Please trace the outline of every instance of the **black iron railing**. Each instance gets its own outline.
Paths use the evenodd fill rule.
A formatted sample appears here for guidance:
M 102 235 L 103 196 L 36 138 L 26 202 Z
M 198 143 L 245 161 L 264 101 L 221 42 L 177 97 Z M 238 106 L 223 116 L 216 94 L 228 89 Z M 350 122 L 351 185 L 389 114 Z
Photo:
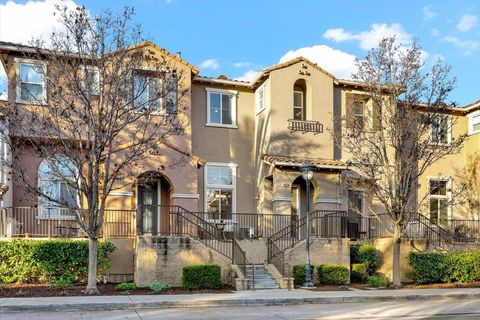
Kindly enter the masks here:
M 323 132 L 323 126 L 319 121 L 305 120 L 301 120 L 289 119 L 288 122 L 288 128 L 291 132 L 295 132 L 296 131 L 304 133 L 311 132 L 315 134 L 318 134 Z

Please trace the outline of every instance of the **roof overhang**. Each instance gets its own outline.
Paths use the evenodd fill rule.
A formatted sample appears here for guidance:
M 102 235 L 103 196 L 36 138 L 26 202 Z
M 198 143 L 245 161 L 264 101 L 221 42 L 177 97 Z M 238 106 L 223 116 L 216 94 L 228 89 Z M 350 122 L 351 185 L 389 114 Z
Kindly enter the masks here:
M 333 170 L 348 170 L 348 165 L 342 161 L 329 159 L 321 159 L 305 158 L 286 156 L 276 156 L 264 154 L 262 157 L 263 162 L 269 165 L 276 167 L 283 167 L 298 168 L 306 163 L 312 164 L 316 169 Z

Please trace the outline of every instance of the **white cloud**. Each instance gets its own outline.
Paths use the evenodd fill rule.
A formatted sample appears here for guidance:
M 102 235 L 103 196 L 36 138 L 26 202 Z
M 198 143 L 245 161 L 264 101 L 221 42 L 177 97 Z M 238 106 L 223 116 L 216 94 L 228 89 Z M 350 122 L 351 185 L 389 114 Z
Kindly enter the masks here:
M 464 14 L 460 19 L 456 27 L 459 31 L 464 32 L 469 30 L 475 26 L 477 24 L 478 18 L 477 16 L 466 14 Z
M 240 76 L 235 78 L 234 79 L 234 80 L 243 81 L 247 81 L 249 82 L 256 78 L 257 74 L 258 76 L 258 71 L 252 70 L 248 70 Z
M 4 69 L 2 64 L 0 64 L 0 100 L 7 100 L 7 77 Z
M 280 58 L 280 63 L 302 56 L 317 64 L 322 68 L 339 78 L 351 78 L 351 74 L 357 71 L 355 63 L 356 57 L 353 55 L 330 47 L 325 45 L 315 45 L 310 47 L 306 47 L 288 51 L 285 55 Z
M 464 40 L 462 40 L 456 37 L 450 36 L 445 36 L 442 40 L 446 42 L 452 44 L 458 48 L 463 50 L 463 54 L 465 55 L 469 55 L 470 54 L 474 51 L 480 48 L 480 41 Z
M 423 9 L 423 15 L 425 20 L 429 20 L 435 18 L 438 14 L 438 13 L 434 11 L 428 6 L 424 6 Z
M 372 24 L 370 30 L 354 33 L 349 32 L 342 28 L 330 29 L 326 31 L 323 35 L 326 39 L 332 40 L 336 42 L 351 41 L 358 41 L 361 48 L 367 50 L 376 47 L 383 38 L 389 37 L 395 35 L 398 43 L 405 45 L 411 43 L 413 39 L 411 35 L 405 31 L 401 25 L 396 23 L 389 25 L 385 23 L 378 24 Z
M 247 68 L 252 66 L 252 63 L 248 62 L 237 62 L 232 65 L 236 68 Z
M 218 69 L 220 66 L 217 59 L 207 59 L 200 64 L 200 68 L 214 70 Z
M 440 35 L 440 31 L 436 28 L 431 28 L 430 31 L 433 37 L 434 36 L 438 36 Z
M 72 0 L 47 0 L 43 1 L 31 1 L 21 4 L 9 1 L 4 4 L 0 4 L 0 40 L 26 44 L 34 37 L 43 39 L 48 46 L 50 34 L 54 30 L 58 30 L 62 29 L 62 25 L 57 20 L 54 14 L 56 10 L 54 5 L 65 5 L 72 10 L 78 5 Z

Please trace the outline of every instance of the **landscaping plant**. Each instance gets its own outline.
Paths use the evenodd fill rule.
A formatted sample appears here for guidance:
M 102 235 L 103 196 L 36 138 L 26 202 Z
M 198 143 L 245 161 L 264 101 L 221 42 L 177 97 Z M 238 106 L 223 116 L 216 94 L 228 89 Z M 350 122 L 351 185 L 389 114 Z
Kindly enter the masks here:
M 166 290 L 170 288 L 170 286 L 168 285 L 155 280 L 149 286 L 150 290 L 151 290 L 156 293 L 158 293 Z
M 221 273 L 221 267 L 216 264 L 205 264 L 201 265 L 195 265 L 185 266 L 182 271 L 182 284 L 183 288 L 192 290 L 213 289 L 218 289 L 223 287 L 223 283 Z
M 348 268 L 340 265 L 330 264 L 325 264 L 317 266 L 318 275 L 320 284 L 337 285 L 347 285 L 350 281 L 350 277 Z
M 115 288 L 119 291 L 131 291 L 136 289 L 137 287 L 135 283 L 131 282 L 125 282 L 118 284 Z
M 292 276 L 294 279 L 294 285 L 298 285 L 300 286 L 304 284 L 305 280 L 305 265 L 301 264 L 303 265 L 294 265 L 292 271 Z M 314 268 L 315 268 L 312 264 L 311 267 L 311 272 L 312 278 L 313 280 Z

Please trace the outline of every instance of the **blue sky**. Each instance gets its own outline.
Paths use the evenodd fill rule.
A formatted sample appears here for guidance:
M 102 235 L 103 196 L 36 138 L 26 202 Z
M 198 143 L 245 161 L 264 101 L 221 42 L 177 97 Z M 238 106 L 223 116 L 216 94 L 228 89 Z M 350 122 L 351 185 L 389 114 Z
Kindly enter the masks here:
M 466 104 L 480 99 L 480 0 L 446 1 L 372 1 L 345 0 L 341 1 L 277 1 L 182 0 L 74 1 L 78 4 L 85 4 L 93 15 L 107 8 L 119 12 L 125 4 L 134 6 L 137 13 L 135 21 L 142 24 L 146 36 L 160 46 L 174 53 L 181 50 L 183 58 L 201 68 L 201 75 L 212 76 L 224 74 L 232 78 L 248 80 L 263 68 L 299 55 L 304 55 L 340 78 L 348 78 L 354 68 L 354 57 L 363 58 L 370 47 L 376 45 L 381 38 L 395 33 L 406 46 L 415 38 L 419 39 L 424 49 L 427 65 L 439 56 L 453 66 L 452 75 L 457 77 L 457 87 L 451 98 L 460 104 Z M 33 35 L 46 34 L 56 20 L 51 14 L 52 4 L 60 0 L 0 2 L 0 40 L 25 42 Z

